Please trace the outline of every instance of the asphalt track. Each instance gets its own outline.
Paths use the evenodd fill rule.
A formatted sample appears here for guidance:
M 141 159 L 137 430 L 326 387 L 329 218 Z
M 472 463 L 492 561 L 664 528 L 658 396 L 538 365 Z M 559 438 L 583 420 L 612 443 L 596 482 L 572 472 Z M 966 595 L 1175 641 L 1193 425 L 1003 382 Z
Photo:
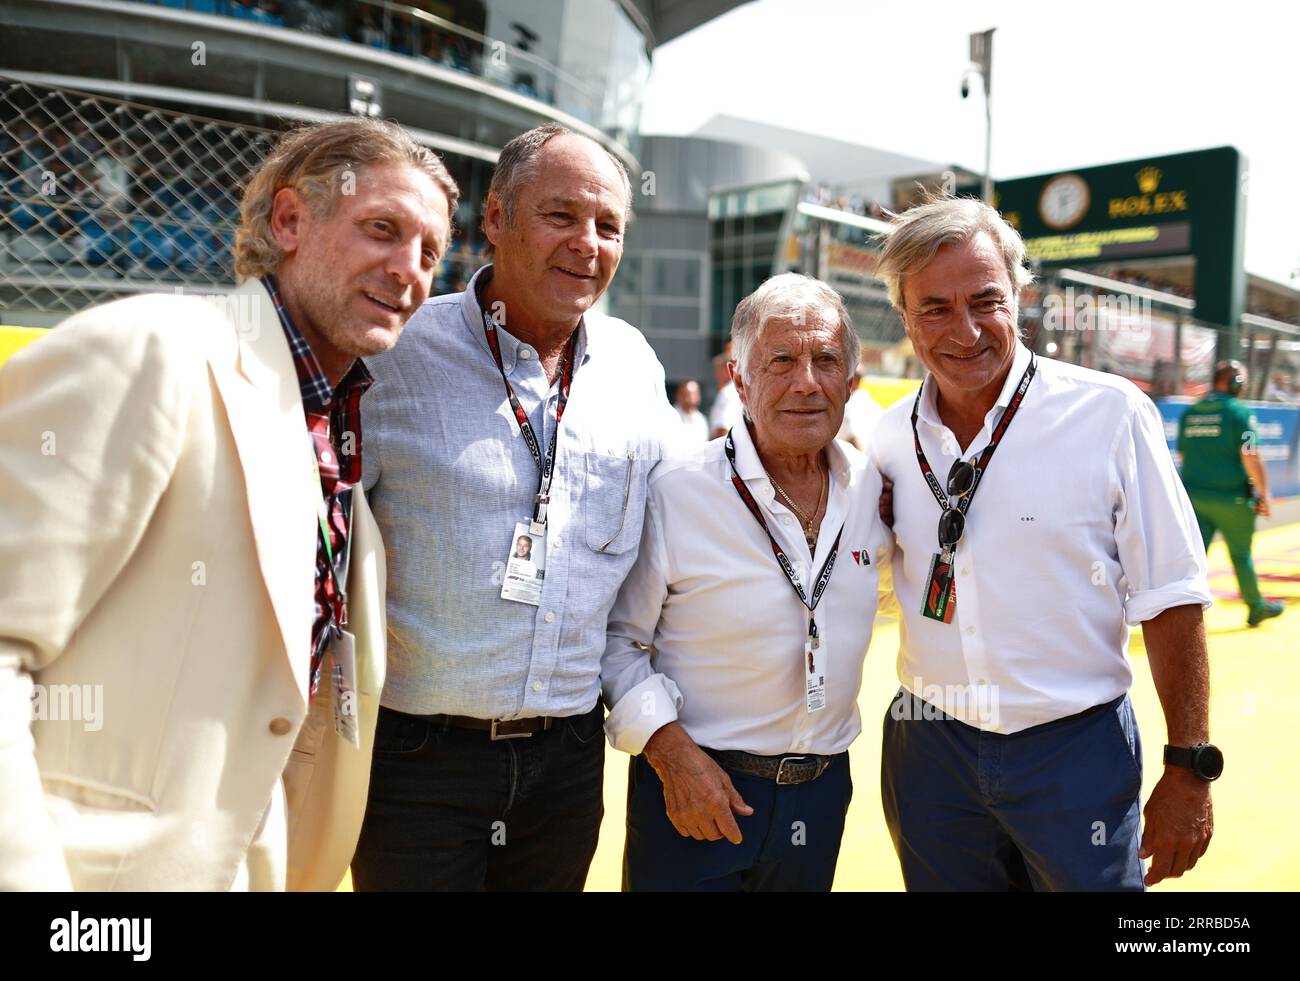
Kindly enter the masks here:
M 1300 885 L 1300 838 L 1293 827 L 1300 810 L 1300 713 L 1295 702 L 1300 691 L 1300 522 L 1267 529 L 1256 536 L 1254 554 L 1264 596 L 1287 601 L 1291 608 L 1280 617 L 1250 630 L 1224 545 L 1217 539 L 1209 551 L 1210 583 L 1216 600 L 1207 617 L 1212 673 L 1211 736 L 1225 753 L 1225 773 L 1214 786 L 1215 834 L 1207 855 L 1186 876 L 1156 885 L 1157 890 L 1237 891 L 1296 890 Z M 897 684 L 894 666 L 898 640 L 897 624 L 892 618 L 879 618 L 867 660 L 859 704 L 864 721 L 864 731 L 851 749 L 854 790 L 835 881 L 836 891 L 894 891 L 903 889 L 896 858 L 881 812 L 878 775 L 882 718 Z M 587 883 L 587 891 L 616 891 L 620 886 L 628 758 L 615 750 L 606 751 L 605 817 L 598 849 Z M 1162 772 L 1163 718 L 1147 664 L 1140 631 L 1134 631 L 1130 649 L 1135 677 L 1132 693 L 1144 746 L 1144 801 Z M 340 890 L 351 888 L 346 878 Z

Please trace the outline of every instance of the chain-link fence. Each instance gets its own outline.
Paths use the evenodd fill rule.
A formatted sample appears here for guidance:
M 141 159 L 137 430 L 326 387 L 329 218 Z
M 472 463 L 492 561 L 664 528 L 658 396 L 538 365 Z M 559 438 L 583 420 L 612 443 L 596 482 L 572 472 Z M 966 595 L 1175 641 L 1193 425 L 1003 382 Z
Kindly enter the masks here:
M 224 290 L 233 282 L 231 250 L 241 188 L 276 134 L 271 131 L 0 77 L 0 305 L 54 312 L 73 311 L 126 294 L 172 288 L 183 283 L 189 291 Z
M 61 315 L 134 293 L 170 291 L 181 285 L 190 293 L 226 292 L 234 282 L 232 249 L 242 188 L 279 134 L 279 130 L 236 123 L 0 76 L 0 322 L 5 310 Z M 459 291 L 486 258 L 471 227 L 461 228 L 434 276 L 434 294 Z

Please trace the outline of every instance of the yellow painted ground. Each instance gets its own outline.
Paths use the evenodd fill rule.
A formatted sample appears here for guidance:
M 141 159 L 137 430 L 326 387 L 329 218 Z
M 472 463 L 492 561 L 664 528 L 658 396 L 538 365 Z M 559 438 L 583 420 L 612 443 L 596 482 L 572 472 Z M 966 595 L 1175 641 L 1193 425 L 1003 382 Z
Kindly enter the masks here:
M 1210 850 L 1191 873 L 1156 886 L 1160 890 L 1294 890 L 1300 887 L 1300 838 L 1294 830 L 1300 811 L 1300 592 L 1300 523 L 1256 535 L 1254 553 L 1264 595 L 1285 598 L 1296 607 L 1252 631 L 1245 627 L 1246 609 L 1237 599 L 1236 585 L 1222 540 L 1215 541 L 1209 556 L 1216 605 L 1207 613 L 1212 666 L 1212 740 L 1225 751 L 1225 775 L 1214 786 L 1216 830 Z M 893 847 L 884 823 L 879 796 L 880 723 L 897 684 L 894 666 L 898 637 L 894 622 L 879 620 L 866 666 L 860 703 L 865 729 L 852 748 L 855 795 L 851 805 L 835 883 L 836 890 L 901 890 L 902 884 Z M 600 845 L 588 881 L 588 890 L 615 890 L 619 888 L 625 811 L 627 756 L 611 750 L 607 754 L 606 815 Z M 1144 801 L 1162 771 L 1163 718 L 1144 654 L 1140 633 L 1135 632 L 1132 648 L 1136 676 L 1132 694 L 1144 744 Z M 1264 576 L 1293 576 L 1291 582 Z
M 45 331 L 35 328 L 0 325 L 0 366 L 4 363 L 9 357 L 22 347 L 43 335 Z
M 1207 615 L 1212 670 L 1211 738 L 1225 752 L 1225 775 L 1214 786 L 1216 830 L 1210 851 L 1184 878 L 1163 882 L 1155 889 L 1220 891 L 1295 890 L 1300 887 L 1300 838 L 1294 830 L 1300 811 L 1300 716 L 1295 705 L 1300 692 L 1300 522 L 1256 535 L 1254 555 L 1266 597 L 1286 599 L 1292 610 L 1250 631 L 1222 541 L 1217 539 L 1209 552 L 1211 586 L 1217 602 Z M 877 624 L 864 675 L 861 703 L 865 729 L 852 748 L 855 794 L 849 814 L 835 885 L 836 890 L 902 890 L 901 877 L 882 814 L 879 793 L 880 721 L 897 684 L 894 667 L 898 630 L 893 620 L 880 619 Z M 605 817 L 600 844 L 587 882 L 588 892 L 619 889 L 625 813 L 627 756 L 609 749 L 606 764 Z M 1131 651 L 1135 664 L 1134 702 L 1144 744 L 1144 801 L 1162 772 L 1163 717 L 1146 662 L 1140 632 L 1135 632 Z M 351 889 L 347 878 L 339 890 Z

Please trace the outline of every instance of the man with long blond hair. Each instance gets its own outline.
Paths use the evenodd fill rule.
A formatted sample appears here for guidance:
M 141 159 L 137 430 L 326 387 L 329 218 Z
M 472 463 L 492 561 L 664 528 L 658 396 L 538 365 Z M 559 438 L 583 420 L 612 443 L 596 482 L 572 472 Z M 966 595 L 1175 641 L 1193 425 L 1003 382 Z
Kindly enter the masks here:
M 360 399 L 370 381 L 360 357 L 387 351 L 428 294 L 434 268 L 447 248 L 459 189 L 439 159 L 389 122 L 350 120 L 297 129 L 282 138 L 252 177 L 243 196 L 234 262 L 242 284 L 229 296 L 144 295 L 85 310 L 13 358 L 0 375 L 0 776 L 0 888 L 26 890 L 333 889 L 346 871 L 363 815 L 377 702 L 384 674 L 384 551 L 361 488 Z M 31 711 L 32 706 L 80 706 L 69 693 L 91 693 L 98 706 L 93 726 L 68 711 Z

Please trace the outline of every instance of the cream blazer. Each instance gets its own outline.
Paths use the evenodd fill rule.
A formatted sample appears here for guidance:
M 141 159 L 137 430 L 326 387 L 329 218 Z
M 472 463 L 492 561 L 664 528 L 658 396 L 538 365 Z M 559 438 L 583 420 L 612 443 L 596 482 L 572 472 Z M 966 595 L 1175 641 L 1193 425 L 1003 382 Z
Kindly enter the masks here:
M 0 889 L 221 890 L 230 888 L 282 777 L 288 821 L 287 887 L 322 891 L 336 887 L 350 863 L 365 809 L 371 746 L 385 664 L 385 558 L 378 528 L 358 487 L 349 582 L 350 628 L 356 635 L 361 750 L 335 735 L 327 663 L 317 697 L 309 706 L 307 692 L 319 491 L 294 365 L 276 313 L 262 285 L 253 279 L 222 300 L 163 295 L 138 296 L 79 313 L 0 368 Z

